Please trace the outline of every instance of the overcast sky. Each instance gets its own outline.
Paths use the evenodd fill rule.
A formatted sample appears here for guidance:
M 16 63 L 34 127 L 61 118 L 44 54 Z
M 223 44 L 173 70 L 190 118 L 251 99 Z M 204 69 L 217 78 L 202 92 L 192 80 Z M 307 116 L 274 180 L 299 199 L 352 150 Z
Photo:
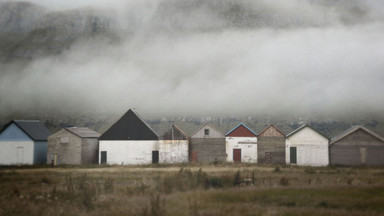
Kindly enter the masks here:
M 30 0 L 34 3 L 43 5 L 50 10 L 61 11 L 90 7 L 100 10 L 106 9 L 116 22 L 122 39 L 121 43 L 109 45 L 87 42 L 79 43 L 63 54 L 35 60 L 15 75 L 9 74 L 1 75 L 0 92 L 2 110 L 27 110 L 64 107 L 72 112 L 84 112 L 88 110 L 110 113 L 121 113 L 133 106 L 144 114 L 163 115 L 186 115 L 190 116 L 223 115 L 231 116 L 269 114 L 316 116 L 358 115 L 368 113 L 383 115 L 384 97 L 384 36 L 383 1 L 312 1 L 308 0 L 214 1 L 204 7 L 204 1 L 190 0 L 198 4 L 203 4 L 190 12 L 172 0 L 144 1 L 124 1 L 80 0 L 72 1 L 50 0 Z M 240 16 L 242 24 L 238 26 L 236 19 L 220 16 L 217 10 L 228 8 L 222 4 L 242 4 L 246 18 Z

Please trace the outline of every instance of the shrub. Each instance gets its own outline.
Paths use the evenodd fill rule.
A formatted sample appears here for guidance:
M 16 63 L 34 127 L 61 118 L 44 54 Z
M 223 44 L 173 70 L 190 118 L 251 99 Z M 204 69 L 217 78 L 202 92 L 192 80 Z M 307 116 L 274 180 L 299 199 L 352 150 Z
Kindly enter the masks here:
M 47 184 L 51 183 L 52 181 L 47 177 L 45 176 L 41 178 L 41 182 Z
M 285 177 L 280 178 L 280 182 L 279 180 L 280 185 L 285 186 L 289 185 L 288 184 L 288 178 L 284 176 Z
M 104 182 L 104 192 L 109 193 L 114 191 L 114 182 L 112 178 L 108 177 Z
M 274 172 L 281 172 L 280 166 L 276 166 L 274 170 Z
M 233 185 L 234 186 L 240 186 L 241 181 L 240 176 L 240 171 L 237 171 L 234 178 Z
M 310 174 L 315 174 L 316 172 L 316 170 L 314 168 L 310 167 L 306 167 L 304 170 L 305 173 Z

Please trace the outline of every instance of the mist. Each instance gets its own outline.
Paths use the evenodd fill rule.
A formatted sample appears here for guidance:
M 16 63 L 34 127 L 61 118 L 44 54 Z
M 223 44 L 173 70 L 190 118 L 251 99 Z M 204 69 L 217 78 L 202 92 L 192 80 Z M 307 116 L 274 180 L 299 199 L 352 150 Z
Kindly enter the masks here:
M 285 1 L 281 0 L 271 1 L 202 1 L 198 0 L 186 1 L 159 0 L 155 1 L 103 1 L 59 1 L 38 0 L 30 2 L 44 7 L 48 13 L 90 9 L 101 14 L 108 20 L 111 31 L 118 36 L 116 41 L 94 38 L 80 39 L 63 53 L 36 58 L 27 63 L 3 62 L 0 66 L 0 112 L 4 115 L 13 112 L 42 112 L 46 111 L 66 113 L 122 113 L 131 108 L 135 108 L 144 115 L 165 116 L 180 115 L 187 116 L 228 115 L 291 115 L 314 116 L 362 115 L 366 114 L 383 115 L 384 93 L 384 7 L 382 1 L 319 1 L 303 0 Z

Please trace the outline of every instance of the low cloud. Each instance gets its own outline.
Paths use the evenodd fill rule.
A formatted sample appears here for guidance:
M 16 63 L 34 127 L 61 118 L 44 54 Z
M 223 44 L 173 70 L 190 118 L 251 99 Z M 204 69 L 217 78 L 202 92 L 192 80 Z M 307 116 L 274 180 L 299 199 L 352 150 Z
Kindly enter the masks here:
M 156 115 L 196 115 L 251 115 L 268 114 L 320 116 L 355 115 L 367 113 L 382 114 L 384 85 L 384 26 L 383 17 L 378 11 L 382 5 L 379 1 L 368 1 L 364 4 L 356 1 L 316 1 L 304 0 L 271 2 L 267 1 L 211 1 L 194 1 L 137 1 L 126 3 L 114 0 L 107 9 L 115 12 L 109 16 L 114 23 L 114 29 L 121 39 L 117 44 L 92 39 L 79 41 L 63 54 L 39 58 L 23 66 L 13 66 L 5 62 L 0 81 L 0 108 L 3 114 L 10 112 L 28 112 L 32 110 L 54 110 L 71 113 L 121 113 L 134 106 L 142 113 Z M 66 5 L 68 9 L 89 6 L 87 1 L 75 2 Z M 53 10 L 59 10 L 52 1 L 35 1 Z M 101 10 L 106 1 L 97 1 L 92 7 Z M 194 9 L 188 14 L 188 8 Z

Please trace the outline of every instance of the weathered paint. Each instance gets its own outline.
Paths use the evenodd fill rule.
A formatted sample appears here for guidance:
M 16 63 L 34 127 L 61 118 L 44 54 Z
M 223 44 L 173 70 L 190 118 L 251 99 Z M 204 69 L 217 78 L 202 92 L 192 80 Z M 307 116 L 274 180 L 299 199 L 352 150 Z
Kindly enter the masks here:
M 273 125 L 270 125 L 261 132 L 260 133 L 258 137 L 285 137 L 285 135 L 278 129 Z
M 285 135 L 273 125 L 270 125 L 261 132 L 260 133 L 258 137 L 258 163 L 268 163 L 285 164 Z
M 59 157 L 59 164 L 70 164 L 72 165 L 77 164 L 89 164 L 98 163 L 98 153 L 99 155 L 98 146 L 98 142 L 97 138 L 82 138 L 72 133 L 65 129 L 63 129 L 58 132 L 48 137 L 48 148 L 46 156 L 48 165 L 50 164 L 54 158 L 54 154 L 57 154 Z
M 99 142 L 97 138 L 82 138 L 82 157 L 81 155 L 82 160 L 82 164 L 97 164 L 98 162 L 99 144 Z
M 290 165 L 290 147 L 297 147 L 297 165 L 306 166 L 327 166 L 329 163 L 328 139 L 311 128 L 309 127 L 304 127 L 292 135 L 286 138 L 286 163 Z
M 192 138 L 225 138 L 225 135 L 221 132 L 216 129 L 210 125 L 209 124 L 205 124 L 196 131 L 191 137 Z M 207 135 L 205 134 L 205 130 L 209 130 L 209 135 Z
M 189 143 L 188 140 L 160 140 L 159 143 L 159 163 L 177 163 L 188 162 L 188 147 Z
M 100 140 L 99 143 L 99 152 L 107 151 L 107 164 L 148 164 L 152 163 L 152 151 L 159 151 L 159 163 L 179 163 L 188 161 L 188 140 L 171 140 L 135 141 L 108 141 Z M 99 155 L 101 162 L 101 152 Z
M 190 160 L 197 162 L 204 162 L 206 163 L 216 161 L 225 161 L 226 159 L 225 139 L 225 135 L 221 132 L 210 125 L 206 123 L 199 128 L 190 138 L 189 151 Z M 206 130 L 209 130 L 209 135 L 205 134 Z
M 152 163 L 152 151 L 159 150 L 159 141 L 155 140 L 133 140 L 129 141 L 125 140 L 120 140 L 122 141 L 116 140 L 111 141 L 109 140 L 99 140 L 99 152 L 106 151 L 107 153 L 107 164 L 148 164 Z M 99 162 L 101 156 L 99 153 Z
M 334 165 L 384 165 L 384 142 L 366 131 L 362 129 L 358 129 L 342 139 L 330 144 L 330 163 Z
M 82 149 L 81 144 L 81 138 L 71 133 L 64 129 L 63 129 L 58 132 L 48 137 L 48 141 L 47 162 L 48 164 L 52 163 L 53 158 L 54 154 L 59 154 L 59 160 L 60 164 L 70 164 L 72 165 L 77 164 L 81 164 L 81 153 Z
M 260 163 L 285 164 L 286 160 L 285 159 L 285 137 L 268 137 L 264 136 L 262 137 L 258 137 L 258 162 Z
M 241 149 L 241 162 L 252 163 L 257 163 L 257 137 L 226 137 L 226 153 L 227 157 L 226 157 L 228 162 L 233 162 L 233 149 Z
M 191 138 L 190 141 L 190 151 L 191 153 L 195 151 L 196 157 L 196 162 L 202 162 L 207 163 L 212 162 L 216 160 L 221 161 L 225 161 L 226 159 L 225 138 Z

